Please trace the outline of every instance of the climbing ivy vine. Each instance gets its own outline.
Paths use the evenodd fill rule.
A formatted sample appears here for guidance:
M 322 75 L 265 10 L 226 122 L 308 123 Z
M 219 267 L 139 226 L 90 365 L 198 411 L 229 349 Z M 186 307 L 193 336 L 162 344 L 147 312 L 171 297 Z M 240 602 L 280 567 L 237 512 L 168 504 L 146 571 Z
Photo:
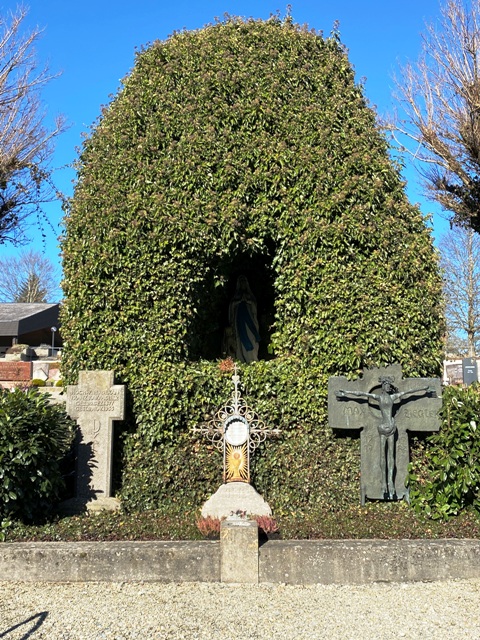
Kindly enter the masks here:
M 440 280 L 430 234 L 419 210 L 408 203 L 400 173 L 389 157 L 388 147 L 336 33 L 327 39 L 289 19 L 272 18 L 266 21 L 230 18 L 197 31 L 182 31 L 141 51 L 115 99 L 105 108 L 84 145 L 78 163 L 78 182 L 67 215 L 63 242 L 65 302 L 62 311 L 65 378 L 72 383 L 82 368 L 110 368 L 129 389 L 130 418 L 120 437 L 118 480 L 126 508 L 196 508 L 219 483 L 221 464 L 215 452 L 193 438 L 188 430 L 230 395 L 230 380 L 218 369 L 223 316 L 235 275 L 246 270 L 260 305 L 265 303 L 262 361 L 240 368 L 246 396 L 267 421 L 283 430 L 283 436 L 256 456 L 253 479 L 278 512 L 357 500 L 358 441 L 334 438 L 326 423 L 326 392 L 328 375 L 358 375 L 362 367 L 401 362 L 407 376 L 437 374 L 441 357 Z

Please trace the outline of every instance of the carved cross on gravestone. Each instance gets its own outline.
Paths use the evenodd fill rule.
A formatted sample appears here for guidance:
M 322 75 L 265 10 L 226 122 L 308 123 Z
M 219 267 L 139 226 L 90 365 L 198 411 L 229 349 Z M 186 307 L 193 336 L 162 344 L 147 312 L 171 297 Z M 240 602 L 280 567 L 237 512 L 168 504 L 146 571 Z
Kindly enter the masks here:
M 110 371 L 96 371 L 80 371 L 78 385 L 67 385 L 67 399 L 66 410 L 70 417 L 76 420 L 79 426 L 80 438 L 77 448 L 77 468 L 76 497 L 87 501 L 111 496 L 113 432 L 113 420 L 120 420 L 124 419 L 125 389 L 124 385 L 114 385 L 114 373 Z
M 408 499 L 408 491 L 405 485 L 409 460 L 409 446 L 407 432 L 434 432 L 440 428 L 439 412 L 442 406 L 440 378 L 418 378 L 402 379 L 401 365 L 392 365 L 387 367 L 363 370 L 363 378 L 350 382 L 346 377 L 333 377 L 329 379 L 328 392 L 328 411 L 330 428 L 336 429 L 360 430 L 361 446 L 361 503 L 365 505 L 365 499 Z

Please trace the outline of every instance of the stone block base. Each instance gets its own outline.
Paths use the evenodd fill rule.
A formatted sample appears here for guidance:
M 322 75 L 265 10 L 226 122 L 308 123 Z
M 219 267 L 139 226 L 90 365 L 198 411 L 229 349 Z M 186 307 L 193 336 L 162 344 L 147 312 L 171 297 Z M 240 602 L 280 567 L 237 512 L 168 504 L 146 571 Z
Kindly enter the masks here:
M 87 512 L 90 513 L 97 513 L 103 511 L 116 511 L 120 509 L 120 500 L 113 497 L 105 497 L 87 501 L 86 499 L 76 497 L 60 503 L 58 510 L 62 515 L 69 516 L 75 515 Z
M 259 569 L 258 546 L 258 526 L 256 521 L 238 519 L 240 520 L 225 520 L 221 522 L 220 541 L 220 557 L 221 583 L 258 584 Z

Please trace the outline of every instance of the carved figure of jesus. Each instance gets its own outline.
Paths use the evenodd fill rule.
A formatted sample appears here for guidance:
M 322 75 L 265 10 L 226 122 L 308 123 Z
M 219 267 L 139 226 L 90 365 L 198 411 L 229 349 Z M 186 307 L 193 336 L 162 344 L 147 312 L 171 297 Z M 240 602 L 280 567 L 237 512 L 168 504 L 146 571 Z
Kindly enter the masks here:
M 381 422 L 377 427 L 380 438 L 380 461 L 382 484 L 382 491 L 385 498 L 394 499 L 396 493 L 394 481 L 395 459 L 395 440 L 396 426 L 393 414 L 394 404 L 404 396 L 417 392 L 429 390 L 428 386 L 408 390 L 401 392 L 395 392 L 392 377 L 387 376 L 379 378 L 382 388 L 381 394 L 350 390 L 352 391 L 339 390 L 335 392 L 337 397 L 343 397 L 349 395 L 368 398 L 373 400 L 378 403 L 379 408 L 381 415 Z

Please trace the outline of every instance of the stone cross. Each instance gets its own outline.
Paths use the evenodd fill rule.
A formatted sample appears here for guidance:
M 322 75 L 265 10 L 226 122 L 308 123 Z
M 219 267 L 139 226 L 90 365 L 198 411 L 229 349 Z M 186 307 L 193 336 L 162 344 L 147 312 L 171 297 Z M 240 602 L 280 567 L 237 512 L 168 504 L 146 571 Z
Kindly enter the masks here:
M 416 378 L 402 379 L 402 366 L 397 364 L 382 368 L 364 369 L 362 378 L 351 382 L 345 377 L 330 377 L 328 388 L 328 408 L 329 424 L 332 429 L 360 430 L 361 448 L 361 505 L 365 504 L 365 499 L 408 499 L 408 490 L 405 486 L 409 460 L 409 446 L 407 432 L 435 432 L 440 428 L 439 412 L 442 406 L 440 378 Z
M 80 371 L 78 385 L 67 385 L 67 397 L 66 410 L 70 417 L 76 420 L 79 426 L 80 437 L 77 449 L 77 472 L 76 497 L 87 501 L 111 497 L 113 433 L 113 420 L 120 420 L 124 419 L 125 395 L 125 387 L 121 385 L 114 385 L 114 371 L 95 371 Z

